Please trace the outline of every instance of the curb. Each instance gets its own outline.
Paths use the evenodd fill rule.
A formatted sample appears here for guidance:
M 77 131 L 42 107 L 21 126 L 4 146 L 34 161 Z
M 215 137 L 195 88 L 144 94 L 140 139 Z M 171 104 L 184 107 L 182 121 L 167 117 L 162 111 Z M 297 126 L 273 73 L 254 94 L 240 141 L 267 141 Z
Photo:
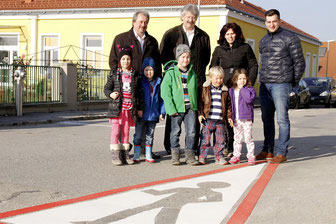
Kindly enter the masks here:
M 102 115 L 91 115 L 77 116 L 65 118 L 53 119 L 48 119 L 33 121 L 21 121 L 4 123 L 0 123 L 0 127 L 17 126 L 33 125 L 42 124 L 47 124 L 60 122 L 64 121 L 77 120 L 90 120 L 106 118 L 108 117 L 104 114 L 100 114 Z

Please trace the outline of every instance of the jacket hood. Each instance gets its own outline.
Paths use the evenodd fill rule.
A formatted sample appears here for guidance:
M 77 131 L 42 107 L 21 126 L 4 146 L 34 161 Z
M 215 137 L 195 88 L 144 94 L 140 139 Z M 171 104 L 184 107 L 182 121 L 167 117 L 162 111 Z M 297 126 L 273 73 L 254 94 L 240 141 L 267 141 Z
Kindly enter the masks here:
M 209 80 L 211 79 L 207 80 L 203 83 L 203 87 L 209 87 L 211 84 L 211 80 Z M 228 89 L 226 85 L 224 84 L 222 84 L 222 89 L 221 87 L 222 91 L 228 91 Z

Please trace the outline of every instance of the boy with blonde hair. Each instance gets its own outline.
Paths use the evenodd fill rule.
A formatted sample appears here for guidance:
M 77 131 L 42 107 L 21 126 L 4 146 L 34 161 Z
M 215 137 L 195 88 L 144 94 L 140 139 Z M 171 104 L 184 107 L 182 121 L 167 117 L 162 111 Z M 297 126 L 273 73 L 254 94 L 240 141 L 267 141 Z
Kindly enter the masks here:
M 225 159 L 222 151 L 225 146 L 225 122 L 226 116 L 230 124 L 232 124 L 232 110 L 230 98 L 228 92 L 228 88 L 223 84 L 224 76 L 224 70 L 219 66 L 214 66 L 209 71 L 210 79 L 204 82 L 203 86 L 202 95 L 199 104 L 199 108 L 198 117 L 199 121 L 202 125 L 202 133 L 200 151 L 199 162 L 204 165 L 207 155 L 207 153 L 210 148 L 210 141 L 212 133 L 215 132 L 215 144 L 213 147 L 215 158 L 216 164 L 225 165 L 229 163 Z

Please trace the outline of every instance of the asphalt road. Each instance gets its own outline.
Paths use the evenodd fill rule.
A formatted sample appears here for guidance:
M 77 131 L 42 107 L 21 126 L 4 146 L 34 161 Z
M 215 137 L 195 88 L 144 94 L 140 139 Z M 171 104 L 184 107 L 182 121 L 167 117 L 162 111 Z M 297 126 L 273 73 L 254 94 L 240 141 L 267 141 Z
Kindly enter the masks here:
M 13 127 L 0 127 L 0 213 L 30 206 L 82 196 L 121 187 L 203 172 L 224 167 L 212 163 L 202 166 L 193 167 L 186 165 L 176 167 L 170 164 L 170 156 L 166 155 L 163 145 L 164 122 L 159 123 L 155 132 L 154 151 L 163 156 L 159 163 L 150 164 L 143 162 L 137 165 L 117 167 L 112 165 L 109 150 L 109 139 L 111 127 L 106 118 L 87 121 L 65 121 L 59 123 Z M 279 166 L 248 220 L 248 223 L 336 223 L 336 174 L 336 109 L 316 107 L 309 109 L 290 110 L 291 128 L 291 148 L 288 155 L 288 162 Z M 260 152 L 263 138 L 260 109 L 256 109 L 253 134 L 256 145 L 256 153 Z M 131 129 L 131 137 L 135 130 Z

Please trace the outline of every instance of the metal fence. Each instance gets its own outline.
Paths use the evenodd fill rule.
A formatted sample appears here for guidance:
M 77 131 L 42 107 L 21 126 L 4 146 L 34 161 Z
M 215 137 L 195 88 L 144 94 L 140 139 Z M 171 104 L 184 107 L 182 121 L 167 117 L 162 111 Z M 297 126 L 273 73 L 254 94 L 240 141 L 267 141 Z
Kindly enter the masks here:
M 110 70 L 105 69 L 95 69 L 81 68 L 77 68 L 77 101 L 98 101 L 105 100 L 107 99 L 104 93 L 104 86 L 107 80 L 107 78 L 110 72 Z
M 47 103 L 60 102 L 61 99 L 60 94 L 61 89 L 60 72 L 60 67 L 43 66 L 23 65 L 19 65 L 25 70 L 27 74 L 24 80 L 23 85 L 23 104 L 28 103 Z M 15 104 L 15 92 L 16 84 L 14 80 L 14 71 L 17 69 L 18 65 L 0 64 L 0 104 Z

